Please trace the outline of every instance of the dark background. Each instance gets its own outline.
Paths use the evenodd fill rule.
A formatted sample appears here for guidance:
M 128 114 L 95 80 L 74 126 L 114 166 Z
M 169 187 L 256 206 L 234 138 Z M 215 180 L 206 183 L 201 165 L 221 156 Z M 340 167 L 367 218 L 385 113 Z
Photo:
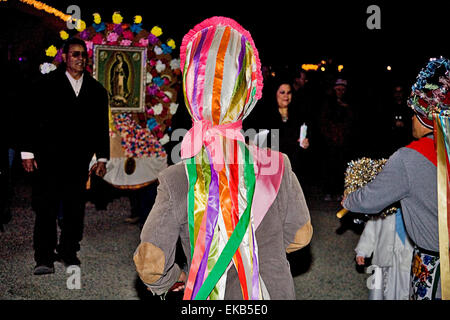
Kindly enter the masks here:
M 155 25 L 159 25 L 164 31 L 162 38 L 174 38 L 179 49 L 182 37 L 196 24 L 209 17 L 216 15 L 228 16 L 236 20 L 251 33 L 259 51 L 262 64 L 276 67 L 288 65 L 299 66 L 303 63 L 317 63 L 322 60 L 332 59 L 337 64 L 343 64 L 346 77 L 361 78 L 362 73 L 367 82 L 373 79 L 383 79 L 386 73 L 386 66 L 391 64 L 393 77 L 408 78 L 412 83 L 417 72 L 431 56 L 449 55 L 447 16 L 449 5 L 447 1 L 426 1 L 422 2 L 398 1 L 246 1 L 145 1 L 127 0 L 121 1 L 49 0 L 43 2 L 65 12 L 69 5 L 76 4 L 81 8 L 82 18 L 88 26 L 92 24 L 94 11 L 100 13 L 104 22 L 111 22 L 113 11 L 119 11 L 124 18 L 124 22 L 132 22 L 135 14 L 143 16 L 143 27 L 149 30 Z M 10 0 L 5 3 L 0 3 L 1 39 L 2 56 L 9 44 L 15 57 L 26 55 L 29 65 L 45 59 L 43 50 L 59 39 L 59 31 L 65 27 L 65 23 L 48 14 L 21 3 L 17 0 Z M 365 24 L 369 14 L 365 13 L 370 4 L 377 4 L 381 10 L 381 30 L 369 30 Z M 180 53 L 176 49 L 175 56 Z

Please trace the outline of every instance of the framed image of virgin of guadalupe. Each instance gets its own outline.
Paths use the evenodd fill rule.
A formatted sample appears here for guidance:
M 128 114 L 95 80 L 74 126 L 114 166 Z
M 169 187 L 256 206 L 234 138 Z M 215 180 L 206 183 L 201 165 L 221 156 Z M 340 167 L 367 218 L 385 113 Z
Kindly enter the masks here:
M 93 75 L 105 88 L 108 92 L 110 109 L 112 113 L 117 112 L 145 112 L 145 92 L 146 60 L 146 47 L 130 47 L 99 45 L 94 46 L 94 47 L 94 68 Z

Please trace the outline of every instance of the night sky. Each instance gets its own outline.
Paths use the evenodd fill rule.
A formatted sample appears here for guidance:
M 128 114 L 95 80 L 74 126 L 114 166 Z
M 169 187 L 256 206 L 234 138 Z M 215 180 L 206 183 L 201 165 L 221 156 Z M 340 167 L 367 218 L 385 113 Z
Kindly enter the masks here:
M 252 34 L 263 65 L 296 68 L 305 63 L 317 63 L 323 60 L 332 59 L 334 63 L 344 65 L 343 77 L 358 79 L 368 83 L 386 82 L 386 77 L 407 79 L 411 83 L 420 69 L 433 56 L 449 56 L 447 15 L 449 6 L 448 1 L 427 1 L 420 3 L 416 1 L 276 1 L 238 1 L 234 0 L 224 1 L 149 1 L 135 0 L 113 1 L 57 0 L 42 1 L 66 13 L 68 5 L 78 5 L 81 10 L 82 18 L 89 25 L 93 22 L 92 14 L 96 12 L 100 13 L 103 21 L 110 22 L 113 11 L 119 11 L 124 18 L 124 22 L 132 22 L 135 14 L 143 16 L 143 27 L 149 30 L 155 25 L 159 25 L 163 30 L 163 37 L 174 39 L 179 47 L 182 37 L 196 24 L 209 17 L 216 15 L 228 16 L 236 20 Z M 377 4 L 381 11 L 381 30 L 369 30 L 366 24 L 370 14 L 366 12 L 368 5 Z M 52 37 L 57 40 L 59 30 L 54 30 L 54 34 L 48 31 L 46 47 L 51 44 Z M 387 75 L 386 68 L 389 64 L 393 70 Z M 17 30 L 20 26 L 10 26 Z M 12 25 L 15 19 L 9 18 Z M 180 53 L 176 50 L 175 55 Z

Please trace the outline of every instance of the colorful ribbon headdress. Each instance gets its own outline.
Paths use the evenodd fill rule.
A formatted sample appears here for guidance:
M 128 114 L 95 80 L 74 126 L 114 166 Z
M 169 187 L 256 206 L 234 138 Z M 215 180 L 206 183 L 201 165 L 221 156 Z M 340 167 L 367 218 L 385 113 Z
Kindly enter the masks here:
M 183 139 L 180 156 L 185 159 L 186 171 L 189 183 L 188 202 L 188 215 L 191 255 L 191 265 L 183 299 L 224 299 L 227 269 L 235 265 L 244 299 L 260 299 L 264 297 L 264 287 L 259 275 L 258 250 L 255 235 L 255 222 L 256 218 L 252 208 L 257 180 L 255 157 L 247 146 L 241 133 L 242 121 L 249 113 L 261 96 L 263 83 L 258 53 L 250 34 L 232 19 L 221 17 L 213 17 L 200 23 L 184 36 L 180 50 L 180 54 L 185 102 L 193 121 L 193 126 Z
M 407 104 L 412 108 L 423 125 L 434 129 L 435 143 L 435 147 L 437 154 L 438 215 L 439 237 L 439 245 L 441 276 L 442 299 L 450 300 L 450 256 L 449 252 L 450 222 L 450 169 L 449 165 L 450 151 L 450 62 L 447 58 L 431 58 L 426 67 L 422 69 L 417 77 L 416 82 L 412 87 L 412 91 Z

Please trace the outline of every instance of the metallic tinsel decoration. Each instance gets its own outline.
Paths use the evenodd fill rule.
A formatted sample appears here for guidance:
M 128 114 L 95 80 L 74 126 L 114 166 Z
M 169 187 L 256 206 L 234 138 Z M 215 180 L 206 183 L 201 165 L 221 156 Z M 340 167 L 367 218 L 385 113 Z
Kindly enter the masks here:
M 344 189 L 344 196 L 362 187 L 374 179 L 376 175 L 380 172 L 386 163 L 387 159 L 383 159 L 375 160 L 365 157 L 349 162 L 345 174 Z M 397 212 L 397 208 L 391 206 L 380 212 L 385 215 Z

